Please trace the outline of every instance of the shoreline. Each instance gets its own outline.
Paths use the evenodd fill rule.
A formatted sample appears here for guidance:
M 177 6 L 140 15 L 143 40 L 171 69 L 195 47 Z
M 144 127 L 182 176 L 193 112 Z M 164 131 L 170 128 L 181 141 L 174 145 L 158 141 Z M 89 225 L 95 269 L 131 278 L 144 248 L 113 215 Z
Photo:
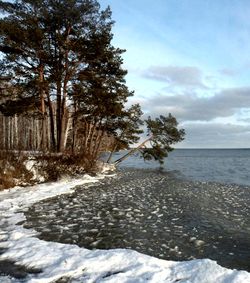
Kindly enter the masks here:
M 0 256 L 0 260 L 8 260 L 32 269 L 42 269 L 41 273 L 27 275 L 27 282 L 51 282 L 63 277 L 70 278 L 76 278 L 82 282 L 93 282 L 96 280 L 105 280 L 110 279 L 110 282 L 125 282 L 133 277 L 139 280 L 149 278 L 150 282 L 163 282 L 167 280 L 177 278 L 188 279 L 192 282 L 226 282 L 245 282 L 250 281 L 250 273 L 243 271 L 232 270 L 221 267 L 212 260 L 206 259 L 179 262 L 167 261 L 159 259 L 130 250 L 123 249 L 107 250 L 89 250 L 73 245 L 42 241 L 36 238 L 37 231 L 32 230 L 28 230 L 17 224 L 26 219 L 22 211 L 38 201 L 64 193 L 65 194 L 71 193 L 77 185 L 88 184 L 91 186 L 106 176 L 102 175 L 98 177 L 85 176 L 84 179 L 76 179 L 69 182 L 62 181 L 49 184 L 44 184 L 32 187 L 19 189 L 15 188 L 8 191 L 0 192 L 0 209 L 4 218 L 0 221 L 1 229 L 1 237 L 0 248 L 7 248 L 8 250 Z M 8 282 L 15 282 L 7 277 L 1 277 Z M 51 256 L 46 260 L 48 253 Z M 207 281 L 202 281 L 205 277 Z

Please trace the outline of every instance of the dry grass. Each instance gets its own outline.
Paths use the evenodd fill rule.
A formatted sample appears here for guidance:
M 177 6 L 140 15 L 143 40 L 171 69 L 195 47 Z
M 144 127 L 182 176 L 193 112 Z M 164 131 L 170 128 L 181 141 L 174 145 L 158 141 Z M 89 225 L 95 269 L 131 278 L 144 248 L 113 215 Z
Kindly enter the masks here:
M 66 154 L 46 153 L 35 154 L 31 153 L 14 151 L 0 151 L 0 190 L 7 189 L 12 187 L 16 185 L 20 185 L 22 186 L 27 185 L 34 184 L 33 173 L 27 170 L 25 163 L 29 160 L 30 156 L 35 161 L 35 165 L 36 171 L 39 175 L 44 177 L 45 181 L 56 181 L 61 177 L 66 175 L 71 176 L 84 173 L 86 172 L 90 173 L 94 173 L 96 170 L 96 162 L 91 160 L 88 156 L 81 154 L 74 155 L 65 153 Z
M 78 174 L 94 172 L 96 162 L 90 162 L 86 155 L 80 154 L 76 155 L 68 154 L 44 154 L 36 157 L 36 158 L 40 173 L 42 171 L 47 181 L 56 181 L 61 177 L 66 175 L 73 176 Z
M 33 175 L 32 173 L 27 170 L 24 164 L 28 157 L 19 152 L 7 151 L 0 151 L 0 190 L 7 189 L 14 186 L 18 184 L 24 184 L 28 182 L 32 179 Z

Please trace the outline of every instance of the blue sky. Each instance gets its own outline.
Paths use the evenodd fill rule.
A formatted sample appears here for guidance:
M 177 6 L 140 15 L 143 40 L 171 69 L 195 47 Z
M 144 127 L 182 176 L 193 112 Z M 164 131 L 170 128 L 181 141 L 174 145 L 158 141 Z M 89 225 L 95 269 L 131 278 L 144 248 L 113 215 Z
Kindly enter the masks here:
M 146 116 L 172 113 L 180 121 L 180 125 L 186 129 L 187 135 L 185 140 L 178 147 L 203 148 L 211 147 L 215 148 L 250 147 L 250 6 L 250 2 L 246 0 L 222 0 L 218 1 L 210 0 L 125 0 L 99 0 L 103 8 L 110 5 L 115 23 L 113 30 L 114 35 L 113 44 L 118 47 L 126 49 L 124 56 L 124 67 L 128 70 L 127 83 L 130 89 L 135 91 L 135 96 L 131 99 L 130 103 L 140 102 Z

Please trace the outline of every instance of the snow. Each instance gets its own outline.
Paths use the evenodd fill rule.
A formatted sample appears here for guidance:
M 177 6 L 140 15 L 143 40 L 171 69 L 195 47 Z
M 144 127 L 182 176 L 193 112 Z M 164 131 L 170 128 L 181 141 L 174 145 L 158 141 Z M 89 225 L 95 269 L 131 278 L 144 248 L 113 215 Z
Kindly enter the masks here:
M 27 170 L 30 171 L 33 175 L 32 180 L 34 180 L 39 183 L 41 183 L 45 181 L 45 177 L 40 174 L 39 175 L 39 170 L 37 170 L 37 165 L 38 165 L 37 161 L 36 161 L 32 159 L 28 159 L 28 160 L 24 162 L 24 164 Z
M 36 237 L 37 232 L 33 230 L 24 228 L 18 223 L 25 219 L 23 212 L 35 202 L 61 194 L 70 193 L 79 185 L 91 186 L 92 183 L 98 182 L 106 176 L 100 175 L 94 177 L 87 175 L 79 179 L 61 180 L 55 183 L 40 184 L 32 187 L 23 188 L 17 187 L 4 191 L 0 192 L 0 248 L 7 250 L 0 256 L 0 260 L 8 260 L 14 262 L 18 265 L 24 266 L 29 269 L 38 269 L 42 272 L 33 274 L 29 273 L 23 282 L 42 283 L 54 282 L 62 277 L 69 282 L 141 282 L 153 282 L 220 283 L 250 283 L 250 273 L 243 271 L 232 270 L 221 267 L 214 261 L 207 259 L 186 261 L 182 262 L 167 261 L 141 254 L 135 251 L 126 249 L 104 250 L 89 250 L 81 248 L 76 245 L 62 244 L 40 240 Z M 19 279 L 4 276 L 0 276 L 0 282 L 8 283 L 19 282 Z

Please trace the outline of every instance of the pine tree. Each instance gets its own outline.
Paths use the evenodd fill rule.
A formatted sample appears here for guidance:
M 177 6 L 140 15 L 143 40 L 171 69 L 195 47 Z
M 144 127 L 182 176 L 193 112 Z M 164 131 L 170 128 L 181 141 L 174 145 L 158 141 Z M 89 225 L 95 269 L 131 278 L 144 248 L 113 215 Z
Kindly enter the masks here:
M 112 46 L 111 41 L 113 36 L 111 32 L 112 23 L 110 20 L 109 25 L 101 24 L 100 29 L 91 35 L 89 43 L 90 43 L 86 58 L 87 63 L 86 68 L 80 71 L 77 81 L 74 85 L 72 96 L 75 102 L 75 106 L 78 114 L 76 119 L 82 121 L 81 131 L 84 132 L 83 146 L 83 150 L 89 154 L 93 158 L 97 158 L 103 138 L 107 135 L 114 137 L 116 141 L 121 140 L 121 131 L 123 131 L 123 143 L 128 143 L 129 136 L 125 137 L 125 119 L 129 122 L 129 116 L 132 116 L 132 110 L 140 111 L 138 105 L 132 109 L 128 110 L 125 107 L 128 97 L 135 93 L 129 91 L 125 83 L 125 76 L 128 72 L 122 68 L 123 61 L 121 55 L 125 51 Z M 110 11 L 106 10 L 102 15 L 103 20 L 110 17 Z M 131 141 L 136 139 L 134 131 L 134 137 L 131 133 Z M 139 128 L 136 133 L 140 133 Z
M 164 160 L 173 149 L 171 145 L 179 142 L 183 140 L 185 135 L 184 129 L 178 129 L 178 123 L 175 117 L 170 114 L 166 116 L 161 115 L 153 120 L 150 116 L 145 122 L 147 127 L 148 136 L 150 136 L 150 147 L 146 148 L 141 151 L 142 155 L 145 160 L 149 160 L 153 159 L 157 161 L 161 164 L 163 164 Z
M 142 114 L 141 108 L 139 104 L 135 104 L 130 107 L 130 108 L 125 110 L 122 115 L 118 116 L 117 123 L 113 123 L 115 140 L 113 147 L 109 156 L 107 162 L 110 162 L 113 152 L 114 152 L 121 149 L 128 149 L 130 145 L 132 145 L 140 140 L 140 136 L 138 136 L 144 132 L 141 128 L 142 124 L 143 126 L 143 122 L 141 119 Z
M 136 147 L 120 158 L 114 162 L 116 165 L 120 163 L 131 155 L 137 151 L 139 151 L 144 160 L 151 160 L 153 159 L 163 165 L 164 160 L 173 149 L 171 145 L 179 142 L 183 140 L 185 135 L 185 129 L 178 129 L 178 123 L 175 117 L 170 114 L 167 116 L 159 115 L 161 116 L 154 119 L 150 117 L 144 121 L 146 123 L 147 131 L 147 139 Z
M 40 101 L 39 112 L 43 121 L 43 136 L 46 136 L 45 121 L 48 113 L 50 117 L 50 130 L 52 145 L 58 151 L 64 151 L 67 139 L 67 129 L 69 125 L 69 119 L 76 116 L 74 111 L 81 112 L 85 110 L 83 105 L 91 105 L 91 109 L 96 108 L 91 113 L 95 118 L 94 124 L 102 133 L 106 130 L 104 124 L 111 119 L 111 112 L 118 114 L 129 94 L 124 83 L 124 76 L 127 72 L 120 67 L 122 62 L 120 56 L 123 51 L 111 45 L 112 34 L 111 30 L 113 22 L 111 18 L 111 12 L 109 8 L 100 12 L 100 6 L 96 0 L 65 0 L 61 1 L 53 0 L 40 0 L 36 1 L 24 0 L 18 0 L 14 3 L 0 1 L 1 11 L 7 13 L 6 17 L 0 19 L 1 40 L 0 50 L 5 56 L 1 63 L 5 65 L 5 72 L 12 76 L 12 84 L 19 90 L 15 102 L 25 104 L 32 101 L 31 105 Z M 77 89 L 76 84 L 81 85 L 80 94 L 71 95 Z M 80 95 L 85 96 L 76 99 Z M 89 124 L 94 122 L 88 120 Z
M 5 91 L 5 97 L 0 106 L 0 111 L 6 115 L 11 116 L 22 113 L 30 113 L 40 118 L 41 123 L 34 123 L 35 127 L 39 126 L 38 134 L 37 142 L 24 142 L 32 144 L 42 143 L 37 147 L 46 150 L 64 151 L 69 140 L 72 144 L 72 152 L 83 152 L 93 160 L 97 160 L 103 141 L 109 137 L 114 141 L 112 151 L 122 148 L 127 148 L 133 143 L 138 141 L 142 123 L 141 118 L 142 113 L 139 105 L 132 105 L 129 109 L 125 107 L 128 98 L 134 94 L 126 85 L 125 78 L 127 71 L 123 69 L 122 53 L 126 51 L 112 46 L 112 25 L 111 12 L 109 8 L 101 11 L 99 3 L 95 0 L 16 0 L 15 2 L 9 1 L 0 1 L 0 12 L 4 14 L 0 21 L 0 52 L 4 55 L 0 62 L 1 76 L 10 78 L 9 89 Z M 167 117 L 161 116 L 154 120 L 149 117 L 146 121 L 151 147 L 143 150 L 142 154 L 145 159 L 154 159 L 162 163 L 168 152 L 172 150 L 171 145 L 183 139 L 185 130 L 178 130 L 176 120 L 171 114 Z M 33 131 L 28 128 L 29 133 Z

